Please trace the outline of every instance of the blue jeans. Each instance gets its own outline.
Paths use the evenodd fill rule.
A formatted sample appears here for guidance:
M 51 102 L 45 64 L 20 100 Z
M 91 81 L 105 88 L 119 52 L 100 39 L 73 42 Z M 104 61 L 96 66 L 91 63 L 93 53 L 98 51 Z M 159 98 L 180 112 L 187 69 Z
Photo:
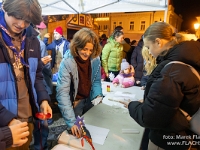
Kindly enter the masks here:
M 74 111 L 76 119 L 77 117 L 78 116 L 82 116 L 84 105 L 85 107 L 86 99 L 81 99 L 83 100 L 79 100 L 75 102 Z
M 48 146 L 47 141 L 49 130 L 48 126 L 46 126 L 44 125 L 44 121 L 39 120 L 35 120 L 34 125 L 33 135 L 34 137 L 34 150 L 48 150 Z
M 92 101 L 90 101 L 86 98 L 87 99 L 82 99 L 75 102 L 76 103 L 74 109 L 75 116 L 77 119 L 77 116 L 81 116 L 86 112 L 93 107 L 93 104 L 90 102 Z

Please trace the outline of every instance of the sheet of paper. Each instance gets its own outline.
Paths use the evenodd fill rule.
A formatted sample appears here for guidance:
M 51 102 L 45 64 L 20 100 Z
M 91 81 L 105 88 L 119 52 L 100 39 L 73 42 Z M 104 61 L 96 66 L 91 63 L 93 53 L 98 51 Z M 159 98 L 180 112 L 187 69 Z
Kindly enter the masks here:
M 117 96 L 128 97 L 132 99 L 136 98 L 135 97 L 135 94 L 128 92 L 116 91 L 114 94 L 114 96 Z
M 95 126 L 86 124 L 85 127 L 86 125 L 86 127 L 90 132 L 92 139 L 93 142 L 97 144 L 103 145 L 105 141 L 110 130 L 108 129 Z
M 126 96 L 127 97 L 123 96 L 113 96 L 115 97 L 111 97 L 107 100 L 118 102 L 120 101 L 124 101 L 133 100 L 131 98 Z

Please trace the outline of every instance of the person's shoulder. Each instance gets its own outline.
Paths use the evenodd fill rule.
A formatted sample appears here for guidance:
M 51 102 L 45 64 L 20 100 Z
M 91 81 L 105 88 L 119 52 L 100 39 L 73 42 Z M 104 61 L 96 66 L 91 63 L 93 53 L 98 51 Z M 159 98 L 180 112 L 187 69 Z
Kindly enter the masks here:
M 112 47 L 112 43 L 111 42 L 107 42 L 104 46 L 103 49 L 110 49 Z
M 99 56 L 90 60 L 92 61 L 90 62 L 96 63 L 100 63 L 100 57 Z
M 36 37 L 40 34 L 36 31 L 35 30 L 31 25 L 28 25 L 30 26 L 25 29 L 26 33 L 26 37 L 29 38 L 38 38 Z
M 46 46 L 44 42 L 40 39 L 38 39 L 40 43 L 40 46 Z
M 67 45 L 68 44 L 70 43 L 67 39 L 63 38 L 63 39 Z
M 178 81 L 182 81 L 186 79 L 187 78 L 191 77 L 191 76 L 193 73 L 190 68 L 186 65 L 178 63 L 173 63 L 171 64 L 166 64 L 161 71 L 161 74 L 165 76 L 166 77 L 172 78 Z
M 69 48 L 65 53 L 64 55 L 64 59 L 74 59 L 74 58 L 71 53 Z

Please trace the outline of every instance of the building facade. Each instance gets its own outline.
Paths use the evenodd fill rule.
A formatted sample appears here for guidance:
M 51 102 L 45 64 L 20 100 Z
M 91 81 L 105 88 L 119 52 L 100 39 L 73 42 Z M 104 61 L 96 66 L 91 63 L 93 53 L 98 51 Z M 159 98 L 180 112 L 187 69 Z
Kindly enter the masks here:
M 101 14 L 96 14 L 96 16 L 94 19 L 94 23 L 98 25 L 99 29 L 99 36 L 103 35 L 101 34 L 107 34 L 105 35 L 110 36 L 116 26 L 122 26 L 123 28 L 124 36 L 125 38 L 129 38 L 132 40 L 139 40 L 148 26 L 155 22 L 162 21 L 164 21 L 165 13 L 164 11 L 154 11 L 152 12 L 141 12 L 133 13 L 135 12 L 129 13 L 113 13 L 107 14 L 109 13 Z M 166 18 L 166 22 L 170 24 L 174 27 L 175 31 L 180 31 L 182 21 L 183 21 L 181 16 L 177 15 L 174 11 L 174 7 L 171 5 L 169 5 L 167 14 Z

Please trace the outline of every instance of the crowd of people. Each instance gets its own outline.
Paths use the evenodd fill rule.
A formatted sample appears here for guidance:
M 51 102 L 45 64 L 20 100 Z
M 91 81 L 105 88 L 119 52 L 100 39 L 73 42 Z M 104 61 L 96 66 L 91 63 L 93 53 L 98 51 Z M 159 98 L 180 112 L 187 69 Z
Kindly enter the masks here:
M 53 124 L 52 115 L 52 110 L 49 104 L 51 95 L 53 93 L 52 76 L 56 73 L 56 98 L 59 109 L 66 124 L 71 133 L 78 138 L 83 137 L 82 132 L 75 122 L 77 117 L 81 116 L 89 110 L 102 102 L 103 97 L 101 81 L 106 81 L 123 88 L 128 88 L 132 86 L 140 86 L 144 93 L 144 99 L 137 101 L 120 102 L 128 109 L 131 117 L 141 126 L 145 128 L 141 146 L 141 150 L 155 150 L 160 149 L 173 150 L 187 150 L 192 147 L 190 144 L 176 145 L 171 146 L 167 143 L 171 141 L 178 142 L 184 141 L 182 139 L 163 139 L 164 135 L 173 137 L 177 135 L 184 137 L 192 136 L 196 134 L 189 130 L 189 122 L 180 109 L 192 116 L 196 113 L 200 106 L 200 82 L 198 76 L 191 71 L 191 66 L 200 74 L 200 43 L 197 41 L 184 41 L 183 35 L 174 32 L 173 28 L 168 23 L 162 22 L 158 22 L 154 23 L 148 27 L 137 44 L 134 39 L 131 43 L 129 38 L 124 38 L 123 27 L 117 26 L 108 39 L 105 34 L 99 38 L 90 28 L 83 28 L 76 32 L 70 42 L 63 37 L 63 29 L 59 26 L 55 28 L 53 34 L 54 40 L 50 43 L 47 42 L 51 35 L 48 32 L 41 40 L 41 34 L 46 28 L 41 15 L 41 7 L 37 0 L 4 0 L 0 10 L 0 64 L 1 68 L 0 77 L 0 150 L 28 150 L 33 137 L 35 150 L 48 150 L 47 138 L 49 133 L 48 124 Z M 175 63 L 178 61 L 189 65 L 184 65 L 180 63 Z M 189 141 L 199 139 L 183 139 Z M 43 119 L 37 116 L 43 115 Z M 51 55 L 47 54 L 49 50 Z

